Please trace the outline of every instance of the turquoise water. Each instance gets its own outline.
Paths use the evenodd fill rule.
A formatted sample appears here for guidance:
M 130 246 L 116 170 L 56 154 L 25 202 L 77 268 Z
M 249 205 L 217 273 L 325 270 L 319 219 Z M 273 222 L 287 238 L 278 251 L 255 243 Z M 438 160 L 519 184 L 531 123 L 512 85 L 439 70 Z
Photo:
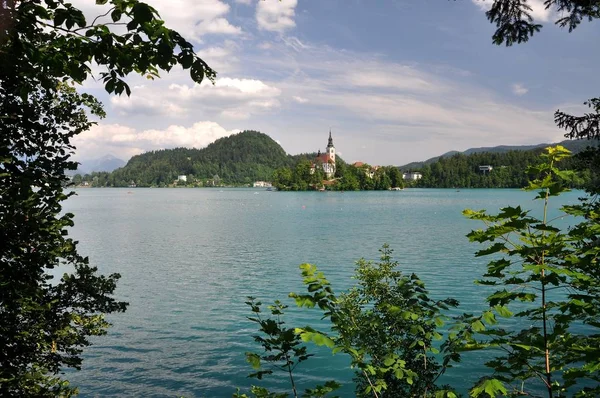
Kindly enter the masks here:
M 270 192 L 251 189 L 82 189 L 65 204 L 65 210 L 76 214 L 72 236 L 80 241 L 79 251 L 104 273 L 120 272 L 122 276 L 117 293 L 119 298 L 130 303 L 128 311 L 108 318 L 114 325 L 107 335 L 94 340 L 94 345 L 86 350 L 83 370 L 67 374 L 70 381 L 80 387 L 82 397 L 106 396 L 185 397 L 230 397 L 237 387 L 247 390 L 252 383 L 273 387 L 286 386 L 284 375 L 267 377 L 263 382 L 247 379 L 251 369 L 245 361 L 244 352 L 260 350 L 251 338 L 257 329 L 245 318 L 250 314 L 244 302 L 247 295 L 255 296 L 266 302 L 286 298 L 289 292 L 303 290 L 298 265 L 307 262 L 319 265 L 338 292 L 350 286 L 355 262 L 358 258 L 377 259 L 382 243 L 389 243 L 403 271 L 418 273 L 435 297 L 451 296 L 460 300 L 462 312 L 475 311 L 484 305 L 485 292 L 471 283 L 485 270 L 486 260 L 472 257 L 478 246 L 468 242 L 464 235 L 481 225 L 462 216 L 461 211 L 466 208 L 496 210 L 503 206 L 520 204 L 525 208 L 539 207 L 541 203 L 532 201 L 533 194 L 515 190 L 429 190 L 412 189 L 399 192 Z M 300 389 L 313 387 L 316 382 L 335 379 L 346 385 L 339 395 L 352 396 L 351 373 L 345 357 L 319 350 L 318 355 L 296 368 Z M 444 382 L 464 388 L 481 376 L 476 364 L 483 359 L 474 356 L 450 371 Z M 298 311 L 290 307 L 289 324 L 296 326 L 318 323 L 319 310 Z M 574 203 L 580 193 L 572 192 L 560 197 L 556 203 Z

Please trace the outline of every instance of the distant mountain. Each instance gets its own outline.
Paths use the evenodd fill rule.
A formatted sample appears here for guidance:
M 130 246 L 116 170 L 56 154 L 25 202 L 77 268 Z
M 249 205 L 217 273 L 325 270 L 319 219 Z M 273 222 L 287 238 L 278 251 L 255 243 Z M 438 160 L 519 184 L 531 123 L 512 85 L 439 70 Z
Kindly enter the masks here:
M 267 135 L 256 131 L 243 131 L 243 132 L 219 139 L 202 149 L 178 148 L 152 151 L 132 157 L 124 167 L 116 170 L 107 177 L 106 184 L 112 186 L 127 186 L 133 182 L 138 186 L 162 186 L 170 184 L 181 175 L 191 176 L 201 181 L 211 180 L 217 176 L 221 182 L 237 184 L 250 183 L 257 180 L 270 180 L 276 168 L 294 164 L 294 160 L 283 149 L 280 145 Z
M 80 164 L 74 174 L 82 174 L 80 175 L 88 174 L 94 172 L 102 172 L 100 171 L 110 172 L 118 168 L 125 166 L 126 162 L 125 161 L 114 156 L 114 155 L 109 154 L 100 158 L 88 160 L 81 161 Z
M 485 147 L 471 148 L 461 152 L 459 151 L 450 151 L 436 157 L 431 158 L 421 162 L 412 162 L 399 167 L 403 170 L 416 170 L 421 168 L 425 165 L 433 164 L 441 158 L 447 158 L 460 153 L 467 155 L 478 153 L 506 153 L 512 151 L 526 151 L 543 148 L 554 145 L 562 145 L 574 153 L 578 153 L 590 145 L 598 145 L 598 141 L 580 140 L 565 140 L 558 143 L 550 144 L 545 143 L 532 145 L 528 145 L 512 146 L 504 145 L 492 147 Z

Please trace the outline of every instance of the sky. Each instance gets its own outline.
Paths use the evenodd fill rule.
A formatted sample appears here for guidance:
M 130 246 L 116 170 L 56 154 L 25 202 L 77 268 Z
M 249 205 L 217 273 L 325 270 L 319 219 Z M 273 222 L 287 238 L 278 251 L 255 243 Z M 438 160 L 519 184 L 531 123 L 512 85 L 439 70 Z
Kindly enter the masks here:
M 338 155 L 348 162 L 362 161 L 374 165 L 400 165 L 426 159 L 450 151 L 485 146 L 548 143 L 561 141 L 564 133 L 553 124 L 553 112 L 558 109 L 574 112 L 584 111 L 583 101 L 598 95 L 597 67 L 600 63 L 599 41 L 600 24 L 585 22 L 571 33 L 553 24 L 560 15 L 543 7 L 543 0 L 529 0 L 535 21 L 544 27 L 529 42 L 508 48 L 492 45 L 493 26 L 483 14 L 491 0 L 428 1 L 424 0 L 147 0 L 159 13 L 169 27 L 176 30 L 193 43 L 198 55 L 217 71 L 216 83 L 195 84 L 179 66 L 154 81 L 132 75 L 126 79 L 132 89 L 132 96 L 109 96 L 98 82 L 89 78 L 79 90 L 96 95 L 104 104 L 107 117 L 75 139 L 77 161 L 111 154 L 127 161 L 131 156 L 150 150 L 179 147 L 202 148 L 217 139 L 246 130 L 257 130 L 274 138 L 289 154 L 324 151 L 330 129 Z M 90 0 L 72 0 L 89 17 L 105 13 Z M 103 69 L 92 68 L 97 76 Z

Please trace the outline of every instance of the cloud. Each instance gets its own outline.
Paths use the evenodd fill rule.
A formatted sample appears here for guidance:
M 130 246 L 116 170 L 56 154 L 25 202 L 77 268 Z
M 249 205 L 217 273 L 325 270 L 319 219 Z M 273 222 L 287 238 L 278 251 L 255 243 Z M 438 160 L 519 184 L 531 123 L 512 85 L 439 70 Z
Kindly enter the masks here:
M 515 95 L 520 96 L 525 95 L 530 90 L 523 86 L 523 84 L 519 83 L 516 83 L 512 85 L 512 91 Z
M 399 65 L 386 68 L 388 70 L 382 70 L 378 64 L 373 67 L 345 72 L 343 75 L 349 84 L 355 87 L 365 87 L 383 89 L 388 89 L 417 92 L 438 92 L 443 91 L 444 87 L 437 77 L 423 73 L 410 66 L 404 65 Z
M 220 111 L 222 116 L 237 119 L 250 117 L 254 113 L 264 112 L 280 106 L 278 98 L 281 94 L 281 89 L 267 84 L 260 80 L 254 79 L 220 78 L 214 84 L 188 85 L 172 84 L 165 95 L 169 99 L 187 107 L 208 106 Z
M 551 9 L 546 9 L 546 7 L 543 0 L 528 0 L 527 3 L 531 8 L 529 12 L 535 21 L 548 22 L 552 15 Z M 472 0 L 473 4 L 474 3 L 483 10 L 486 11 L 490 9 L 494 1 L 492 0 Z
M 251 4 L 253 0 L 235 0 L 236 3 L 240 4 L 249 5 Z
M 273 47 L 272 43 L 266 42 L 259 43 L 257 47 L 260 49 L 265 50 L 271 49 Z
M 238 35 L 242 33 L 242 29 L 238 26 L 233 25 L 225 18 L 230 10 L 230 6 L 223 1 L 219 0 L 145 0 L 148 4 L 155 8 L 168 27 L 176 30 L 183 35 L 186 39 L 197 42 L 202 42 L 202 37 L 209 34 Z M 96 16 L 103 14 L 109 9 L 109 5 L 101 6 L 96 6 L 92 0 L 72 0 L 73 5 L 81 9 L 90 23 Z M 105 22 L 111 22 L 109 15 L 99 20 Z
M 117 124 L 96 125 L 89 130 L 76 137 L 74 143 L 77 148 L 77 154 L 76 159 L 82 160 L 100 156 L 108 153 L 112 153 L 119 158 L 128 159 L 132 156 L 146 151 L 174 147 L 202 148 L 219 138 L 239 132 L 241 130 L 227 130 L 216 122 L 208 121 L 199 121 L 188 127 L 177 125 L 171 125 L 164 129 L 150 129 L 139 131 L 133 128 Z
M 206 98 L 210 97 L 215 98 L 219 97 L 223 98 L 238 99 L 270 98 L 279 96 L 282 90 L 266 84 L 260 80 L 254 79 L 220 78 L 216 80 L 214 85 L 208 83 L 188 85 L 173 84 L 169 86 L 170 96 L 176 98 L 180 98 L 185 101 L 196 98 Z
M 239 49 L 237 44 L 231 40 L 227 40 L 218 46 L 213 46 L 200 49 L 197 53 L 210 67 L 217 71 L 220 75 L 232 73 L 237 70 L 239 63 L 239 59 L 236 55 Z
M 194 115 L 198 117 L 199 112 L 203 112 L 206 117 L 213 119 L 215 115 L 234 120 L 247 119 L 256 114 L 263 114 L 279 108 L 281 104 L 278 98 L 281 96 L 281 89 L 257 79 L 223 78 L 217 79 L 214 85 L 209 82 L 204 82 L 200 84 L 192 84 L 168 83 L 172 81 L 184 81 L 178 77 L 172 79 L 158 80 L 134 90 L 131 97 L 121 96 L 113 96 L 110 101 L 113 109 L 121 116 L 158 116 L 182 119 Z
M 137 86 L 133 91 L 131 97 L 123 96 L 112 96 L 110 100 L 112 108 L 116 110 L 121 116 L 134 115 L 154 116 L 158 115 L 167 116 L 180 116 L 184 115 L 188 112 L 184 107 L 167 100 L 159 96 L 153 95 L 153 91 L 145 86 Z
M 296 26 L 294 19 L 295 15 L 295 8 L 297 5 L 297 0 L 284 0 L 282 1 L 258 1 L 256 11 L 256 19 L 259 29 L 278 32 L 283 32 Z
M 297 96 L 293 96 L 292 98 L 297 102 L 303 104 L 309 102 L 309 100 L 303 97 Z

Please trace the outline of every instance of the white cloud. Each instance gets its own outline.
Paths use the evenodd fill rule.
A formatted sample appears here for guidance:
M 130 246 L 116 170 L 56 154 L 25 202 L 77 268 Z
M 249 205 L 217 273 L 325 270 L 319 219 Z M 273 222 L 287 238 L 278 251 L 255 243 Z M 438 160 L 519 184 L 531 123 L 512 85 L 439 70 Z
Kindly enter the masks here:
M 208 118 L 213 119 L 216 114 L 224 118 L 237 120 L 246 119 L 256 114 L 261 114 L 277 109 L 282 105 L 278 99 L 282 93 L 280 89 L 257 79 L 221 78 L 217 79 L 214 85 L 206 81 L 201 84 L 182 84 L 174 83 L 168 84 L 169 81 L 183 81 L 183 76 L 176 76 L 172 80 L 170 75 L 163 81 L 159 80 L 133 91 L 131 97 L 123 96 L 117 96 L 111 97 L 111 105 L 118 115 L 125 116 L 134 116 L 153 117 L 157 116 L 181 119 L 194 115 L 198 117 L 200 111 Z
M 271 31 L 283 32 L 296 26 L 294 19 L 295 15 L 295 8 L 297 5 L 297 0 L 291 0 L 273 1 L 270 0 L 266 1 L 258 1 L 256 11 L 256 18 L 259 29 Z
M 185 108 L 170 101 L 163 99 L 162 97 L 153 95 L 153 91 L 145 86 L 138 86 L 132 93 L 130 97 L 124 95 L 118 96 L 112 96 L 110 100 L 113 109 L 123 116 L 135 114 L 139 115 L 154 116 L 158 115 L 167 116 L 184 116 L 187 112 Z
M 532 8 L 529 12 L 534 19 L 539 22 L 548 22 L 552 15 L 551 9 L 546 9 L 546 7 L 543 0 L 527 0 L 527 4 Z M 472 2 L 479 6 L 482 10 L 486 11 L 490 9 L 494 1 L 495 0 L 472 0 Z
M 112 153 L 119 158 L 127 159 L 136 154 L 151 150 L 176 147 L 201 148 L 218 139 L 239 132 L 239 130 L 227 130 L 216 122 L 208 121 L 199 121 L 188 127 L 176 125 L 171 125 L 162 130 L 154 129 L 139 131 L 133 128 L 117 124 L 98 125 L 76 137 L 74 143 L 77 148 L 77 159 L 86 159 L 101 156 L 108 153 Z
M 293 96 L 292 98 L 297 102 L 303 104 L 309 102 L 309 100 L 303 97 L 297 96 Z
M 260 49 L 265 50 L 271 49 L 273 47 L 272 43 L 266 42 L 259 43 L 257 47 Z
M 379 66 L 346 72 L 343 75 L 350 85 L 357 87 L 367 87 L 383 89 L 390 89 L 419 92 L 426 91 L 431 92 L 435 91 L 438 92 L 444 89 L 443 85 L 436 76 L 423 73 L 410 66 L 402 65 L 397 65 L 382 70 Z
M 512 91 L 515 95 L 520 96 L 525 95 L 527 92 L 528 94 L 529 89 L 524 86 L 524 85 L 520 83 L 516 83 L 512 85 Z
M 235 114 L 249 116 L 256 112 L 260 112 L 279 107 L 280 103 L 277 98 L 281 93 L 280 89 L 255 79 L 219 78 L 215 84 L 195 84 L 191 86 L 175 84 L 170 85 L 166 95 L 170 100 L 178 102 L 183 106 L 194 107 L 200 104 L 212 106 L 227 112 L 221 112 L 222 115 L 230 117 Z
M 198 42 L 202 42 L 202 36 L 209 34 L 214 34 L 237 35 L 243 32 L 240 27 L 232 25 L 225 17 L 230 12 L 230 6 L 221 0 L 145 0 L 148 4 L 155 8 L 165 22 L 167 27 L 174 29 L 183 35 L 186 39 Z M 92 0 L 73 0 L 72 3 L 83 11 L 89 23 L 97 16 L 103 14 L 109 9 L 108 5 L 102 6 L 96 6 Z M 106 16 L 100 21 L 110 22 L 110 16 Z
M 230 40 L 226 40 L 222 45 L 209 47 L 200 49 L 196 54 L 200 57 L 212 68 L 220 75 L 232 73 L 238 68 L 239 62 L 239 58 L 235 55 L 239 50 L 238 45 L 234 42 Z

